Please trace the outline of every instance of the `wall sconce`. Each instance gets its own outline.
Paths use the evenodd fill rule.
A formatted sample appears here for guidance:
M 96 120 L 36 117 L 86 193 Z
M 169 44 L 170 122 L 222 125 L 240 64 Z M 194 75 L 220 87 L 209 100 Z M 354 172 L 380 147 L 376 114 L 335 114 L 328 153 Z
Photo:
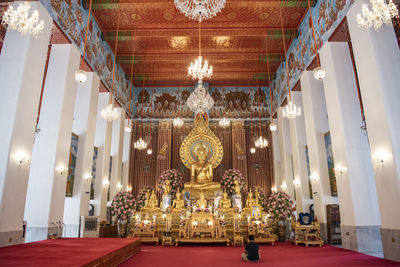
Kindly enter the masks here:
M 346 168 L 339 165 L 340 166 L 335 167 L 334 170 L 335 174 L 339 176 L 342 176 L 347 169 Z
M 104 180 L 103 178 L 103 185 L 104 187 L 108 187 L 110 183 L 111 182 L 107 179 L 109 178 L 105 178 Z
M 295 179 L 293 182 L 295 186 L 300 186 L 301 183 L 299 178 L 298 177 L 296 178 Z
M 147 154 L 150 155 L 152 154 L 152 149 L 147 149 Z
M 390 155 L 386 152 L 382 150 L 379 151 L 378 151 L 374 154 L 374 158 L 375 162 L 378 166 L 383 166 L 385 161 L 389 158 Z
M 277 190 L 276 186 L 273 186 L 271 189 L 272 192 L 276 192 Z
M 132 186 L 127 185 L 129 186 L 127 186 L 127 191 L 130 192 L 132 191 Z
M 25 153 L 24 151 L 20 150 L 13 154 L 12 156 L 17 163 L 22 166 L 22 165 L 26 165 L 28 164 L 30 160 L 30 156 Z
M 93 177 L 91 174 L 87 173 L 82 177 L 84 178 L 86 182 L 91 182 L 91 181 Z
M 284 183 L 281 185 L 281 189 L 284 191 L 286 191 L 287 187 L 287 185 L 288 184 Z
M 252 148 L 251 146 L 250 151 L 253 155 L 256 151 L 257 150 L 253 147 Z
M 311 181 L 315 183 L 316 182 L 319 180 L 319 176 L 315 173 L 313 173 L 310 177 Z
M 62 175 L 68 171 L 68 168 L 61 164 L 59 165 L 55 168 L 55 170 L 58 175 Z
M 122 189 L 122 184 L 120 183 L 118 183 L 116 187 L 119 191 Z

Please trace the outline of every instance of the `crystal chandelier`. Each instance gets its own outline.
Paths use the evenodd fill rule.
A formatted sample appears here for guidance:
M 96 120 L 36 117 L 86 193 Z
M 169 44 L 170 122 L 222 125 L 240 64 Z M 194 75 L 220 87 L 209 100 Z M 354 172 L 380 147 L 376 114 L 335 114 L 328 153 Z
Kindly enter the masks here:
M 276 123 L 275 123 L 272 121 L 269 126 L 269 128 L 271 132 L 275 132 L 277 130 L 277 126 Z
M 224 127 L 228 127 L 230 124 L 230 120 L 225 117 L 223 117 L 223 118 L 219 120 L 219 126 Z
M 212 66 L 209 67 L 208 64 L 207 60 L 204 61 L 204 65 L 202 61 L 202 56 L 198 56 L 198 57 L 193 64 L 193 61 L 188 68 L 188 76 L 192 76 L 193 79 L 198 79 L 200 84 L 203 80 L 203 78 L 211 78 L 213 71 Z
M 119 118 L 120 115 L 117 109 L 118 108 L 113 108 L 113 104 L 108 104 L 106 108 L 102 109 L 100 114 L 102 118 L 109 122 L 110 122 Z
M 251 146 L 250 151 L 253 155 L 256 151 L 256 148 L 252 147 Z
M 388 0 L 388 5 L 385 0 L 370 0 L 370 5 L 364 4 L 362 8 L 362 15 L 357 13 L 357 22 L 358 26 L 368 30 L 370 27 L 374 27 L 375 30 L 378 31 L 380 30 L 382 25 L 385 24 L 389 26 L 392 24 L 392 18 L 399 18 L 398 10 L 396 6 L 392 0 Z M 369 9 L 371 5 L 372 10 Z
M 202 83 L 199 83 L 193 92 L 192 92 L 187 100 L 186 104 L 191 110 L 197 114 L 197 113 L 206 112 L 214 105 L 214 101 L 213 99 L 205 88 Z
M 256 139 L 255 143 L 255 147 L 258 148 L 264 148 L 268 147 L 268 140 L 264 138 L 261 135 L 260 137 Z
M 225 7 L 226 0 L 174 0 L 175 5 L 177 9 L 191 19 L 200 21 L 212 18 Z
M 147 143 L 140 137 L 134 144 L 134 148 L 139 150 L 143 150 L 147 148 Z
M 7 26 L 7 30 L 13 31 L 16 30 L 23 35 L 30 34 L 36 38 L 37 38 L 44 28 L 44 24 L 43 20 L 39 21 L 39 14 L 37 10 L 33 10 L 31 17 L 29 17 L 29 12 L 32 4 L 28 1 L 20 4 L 16 10 L 10 5 L 4 14 L 2 20 L 2 25 Z
M 173 126 L 176 127 L 182 127 L 184 123 L 184 121 L 179 117 L 178 117 L 174 119 L 173 122 Z
M 132 131 L 132 126 L 130 122 L 130 118 L 128 121 L 128 123 L 125 127 L 125 132 L 127 133 L 131 133 Z
M 283 108 L 283 117 L 287 118 L 288 119 L 294 119 L 299 116 L 301 115 L 301 108 L 296 106 L 293 102 L 289 101 L 287 105 Z

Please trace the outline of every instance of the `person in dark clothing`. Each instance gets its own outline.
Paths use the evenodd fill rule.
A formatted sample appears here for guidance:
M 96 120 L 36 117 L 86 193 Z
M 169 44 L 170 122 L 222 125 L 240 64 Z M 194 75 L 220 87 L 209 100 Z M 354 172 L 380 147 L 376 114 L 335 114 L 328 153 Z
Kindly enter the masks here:
M 242 254 L 242 258 L 244 261 L 251 262 L 257 262 L 260 260 L 259 251 L 259 246 L 254 240 L 254 235 L 250 235 L 249 237 L 249 241 L 246 245 L 245 248 L 246 252 Z

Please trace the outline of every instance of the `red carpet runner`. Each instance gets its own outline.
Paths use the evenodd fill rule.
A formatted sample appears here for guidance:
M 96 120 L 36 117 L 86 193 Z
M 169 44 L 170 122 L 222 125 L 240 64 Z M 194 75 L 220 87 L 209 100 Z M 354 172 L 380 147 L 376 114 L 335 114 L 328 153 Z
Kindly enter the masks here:
M 125 267 L 129 266 L 142 267 L 219 267 L 252 266 L 266 266 L 273 267 L 277 266 L 306 267 L 319 266 L 324 267 L 333 266 L 337 267 L 350 266 L 400 266 L 400 263 L 394 262 L 339 248 L 330 246 L 314 247 L 295 246 L 288 243 L 276 243 L 276 246 L 260 246 L 261 263 L 246 263 L 241 261 L 241 255 L 243 247 L 196 246 L 171 247 L 151 246 L 142 246 L 141 252 L 124 262 L 120 266 Z
M 48 240 L 18 245 L 0 248 L 0 266 L 54 266 L 58 267 L 63 266 L 79 266 L 86 265 L 109 266 L 113 263 L 115 265 L 121 262 L 127 257 L 139 251 L 140 249 L 140 243 L 138 239 L 100 238 L 83 238 L 79 239 L 71 238 L 64 239 Z

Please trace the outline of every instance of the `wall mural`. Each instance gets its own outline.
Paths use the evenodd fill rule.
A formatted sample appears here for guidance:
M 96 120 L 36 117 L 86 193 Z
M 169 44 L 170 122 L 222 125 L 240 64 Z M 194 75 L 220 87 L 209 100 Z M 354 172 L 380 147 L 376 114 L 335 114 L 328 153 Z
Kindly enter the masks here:
M 94 147 L 93 157 L 92 166 L 92 174 L 91 172 L 92 178 L 91 182 L 90 195 L 90 199 L 94 199 L 94 191 L 95 183 L 96 173 L 97 165 L 98 151 L 98 147 Z
M 324 134 L 324 136 L 325 148 L 326 152 L 328 168 L 330 185 L 331 193 L 332 196 L 337 196 L 338 194 L 337 189 L 336 178 L 334 170 L 334 161 L 332 147 L 330 132 L 328 132 Z
M 260 87 L 259 92 L 256 87 L 214 87 L 208 88 L 210 94 L 215 102 L 214 106 L 210 109 L 209 114 L 210 120 L 222 118 L 224 116 L 231 118 L 238 118 L 258 120 L 259 116 L 264 120 L 269 119 L 269 111 L 270 107 L 269 92 L 268 87 Z M 151 88 L 145 87 L 144 89 L 138 88 L 134 93 L 133 100 L 135 104 L 134 118 L 140 118 L 142 114 L 144 119 L 174 118 L 178 115 L 183 118 L 190 119 L 194 119 L 194 114 L 185 104 L 190 94 L 194 89 L 194 87 L 184 87 L 178 88 L 174 87 L 158 88 Z M 144 105 L 142 111 L 142 102 Z
M 78 143 L 79 138 L 77 134 L 72 133 L 71 138 L 71 142 L 68 167 L 68 172 L 66 188 L 66 197 L 71 197 L 73 196 L 73 192 L 75 173 L 76 161 L 77 157 Z
M 87 18 L 88 16 L 88 10 L 85 10 L 81 4 L 81 0 L 39 0 L 47 10 L 54 20 L 66 35 L 82 54 L 84 45 Z M 103 83 L 111 90 L 113 59 L 113 52 L 107 43 L 101 39 L 101 30 L 92 16 L 89 25 L 88 39 L 85 59 L 91 67 L 98 75 Z M 114 86 L 114 93 L 119 102 L 124 109 L 127 110 L 129 97 L 129 82 L 125 77 L 125 73 L 120 65 L 116 64 L 116 68 Z
M 322 0 L 317 2 L 315 6 L 311 8 L 313 19 L 317 44 L 317 48 L 320 49 L 329 38 L 345 16 L 354 0 Z M 299 28 L 299 37 L 293 41 L 287 52 L 290 83 L 290 88 L 293 88 L 299 80 L 301 74 L 312 61 L 315 57 L 315 52 L 309 13 L 307 13 L 304 18 Z M 278 69 L 276 75 L 277 78 L 272 82 L 273 92 L 273 109 L 276 110 L 285 100 L 287 93 L 286 71 L 285 62 L 283 62 Z

